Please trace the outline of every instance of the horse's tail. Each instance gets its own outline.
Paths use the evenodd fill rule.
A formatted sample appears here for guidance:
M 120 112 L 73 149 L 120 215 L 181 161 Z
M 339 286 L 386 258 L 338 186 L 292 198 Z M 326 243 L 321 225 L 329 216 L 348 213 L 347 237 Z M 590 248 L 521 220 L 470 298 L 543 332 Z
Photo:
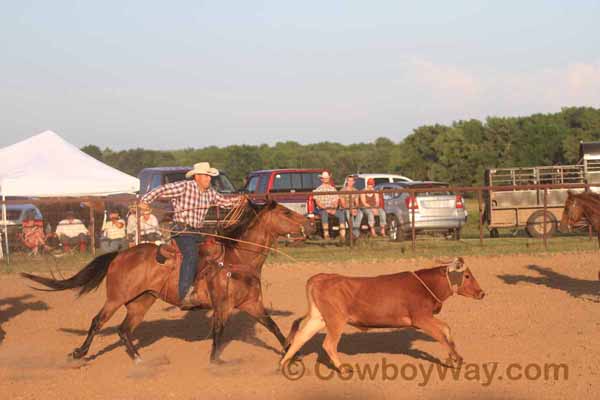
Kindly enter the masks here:
M 97 289 L 105 277 L 111 263 L 118 254 L 118 252 L 110 252 L 97 257 L 89 263 L 75 275 L 68 279 L 63 280 L 47 278 L 22 272 L 21 276 L 41 284 L 50 288 L 50 291 L 59 291 L 68 289 L 79 288 L 79 296 L 83 295 Z M 36 289 L 39 290 L 46 290 L 44 289 Z

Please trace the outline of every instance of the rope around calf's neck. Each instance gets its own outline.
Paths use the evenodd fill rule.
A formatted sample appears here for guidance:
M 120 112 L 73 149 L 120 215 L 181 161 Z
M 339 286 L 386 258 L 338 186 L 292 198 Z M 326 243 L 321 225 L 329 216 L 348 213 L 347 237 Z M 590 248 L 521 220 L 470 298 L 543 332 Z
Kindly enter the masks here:
M 410 271 L 412 274 L 422 285 L 431 295 L 435 300 L 441 304 L 443 304 L 443 300 L 442 302 L 439 298 L 418 275 L 414 271 Z

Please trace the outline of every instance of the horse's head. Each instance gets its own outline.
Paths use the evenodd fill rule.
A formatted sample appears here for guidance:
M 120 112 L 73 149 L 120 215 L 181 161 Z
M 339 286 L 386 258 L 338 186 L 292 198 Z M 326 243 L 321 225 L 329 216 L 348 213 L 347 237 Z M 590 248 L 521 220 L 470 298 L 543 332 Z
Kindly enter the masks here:
M 264 223 L 267 229 L 271 232 L 280 236 L 287 235 L 300 235 L 303 237 L 307 237 L 316 230 L 313 222 L 302 215 L 280 204 L 273 200 L 269 200 L 263 207 L 259 215 L 261 223 Z
M 578 222 L 582 218 L 583 214 L 583 208 L 578 200 L 577 195 L 570 191 L 568 191 L 567 198 L 563 212 L 559 228 L 561 232 L 571 232 L 574 224 Z

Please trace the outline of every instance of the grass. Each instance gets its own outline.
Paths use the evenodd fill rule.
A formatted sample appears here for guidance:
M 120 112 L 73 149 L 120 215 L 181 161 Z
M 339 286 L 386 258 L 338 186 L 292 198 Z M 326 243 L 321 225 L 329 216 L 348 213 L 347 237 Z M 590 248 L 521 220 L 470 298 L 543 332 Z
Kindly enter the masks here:
M 564 252 L 598 251 L 598 243 L 595 237 L 591 240 L 584 234 L 557 235 L 547 240 L 548 249 L 545 248 L 542 240 L 528 237 L 523 230 L 514 231 L 502 230 L 499 238 L 490 239 L 488 230 L 484 226 L 484 239 L 482 245 L 479 240 L 478 209 L 477 200 L 467 199 L 466 204 L 469 215 L 467 223 L 463 228 L 462 237 L 460 241 L 446 239 L 440 236 L 417 235 L 416 249 L 413 253 L 411 241 L 395 242 L 380 238 L 359 240 L 353 248 L 337 246 L 337 242 L 311 242 L 297 247 L 280 245 L 279 249 L 299 261 L 375 261 L 417 257 L 445 257 L 463 255 L 483 255 L 528 254 Z M 26 272 L 65 271 L 79 270 L 91 259 L 91 255 L 81 255 L 77 253 L 60 257 L 47 256 L 31 257 L 18 253 L 12 255 L 10 265 L 4 264 L 0 269 L 4 273 Z M 293 261 L 281 254 L 273 253 L 266 262 L 270 264 L 288 263 Z

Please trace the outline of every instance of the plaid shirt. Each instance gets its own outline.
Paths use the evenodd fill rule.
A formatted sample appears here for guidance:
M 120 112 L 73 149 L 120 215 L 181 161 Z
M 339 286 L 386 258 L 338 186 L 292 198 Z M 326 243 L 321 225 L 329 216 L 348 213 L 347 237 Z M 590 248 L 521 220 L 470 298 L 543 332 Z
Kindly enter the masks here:
M 337 195 L 320 195 L 318 196 L 314 196 L 315 200 L 325 208 L 338 208 L 339 196 Z M 338 192 L 333 186 L 329 184 L 323 183 L 313 191 L 316 192 Z
M 188 225 L 194 228 L 201 228 L 210 207 L 216 205 L 222 207 L 231 207 L 239 201 L 239 196 L 230 198 L 226 198 L 220 194 L 212 187 L 203 192 L 199 188 L 195 181 L 191 180 L 180 181 L 163 185 L 149 192 L 142 197 L 141 201 L 147 204 L 149 204 L 159 197 L 171 199 L 174 211 L 174 221 Z

